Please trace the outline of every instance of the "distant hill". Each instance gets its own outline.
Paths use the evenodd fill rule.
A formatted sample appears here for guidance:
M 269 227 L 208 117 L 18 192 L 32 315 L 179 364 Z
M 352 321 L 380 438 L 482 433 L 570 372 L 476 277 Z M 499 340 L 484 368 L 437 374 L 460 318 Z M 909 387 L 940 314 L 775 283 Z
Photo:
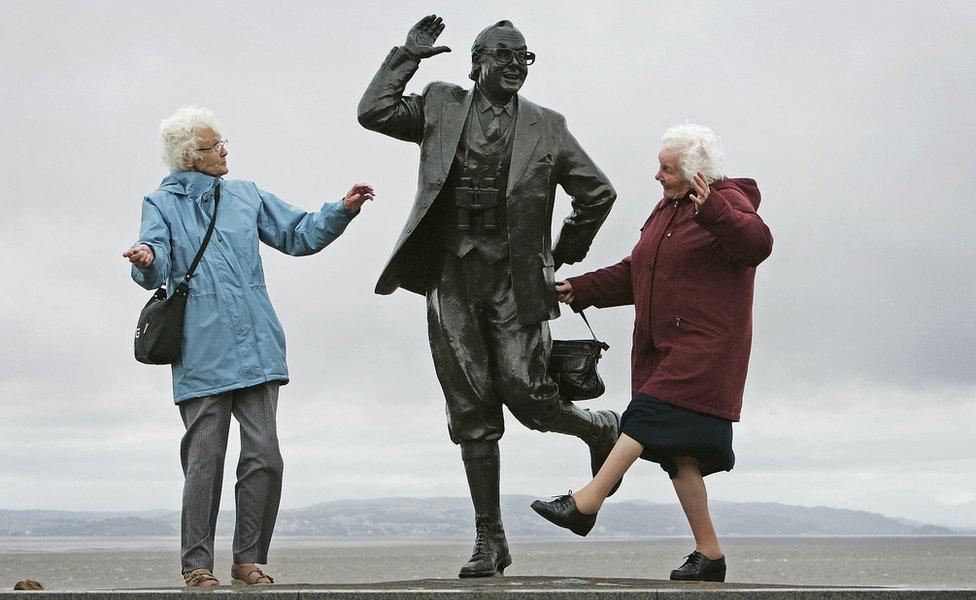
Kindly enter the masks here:
M 468 498 L 394 498 L 332 501 L 280 512 L 276 532 L 278 536 L 395 537 L 468 537 L 472 531 L 473 513 Z M 939 525 L 890 518 L 877 513 L 826 507 L 807 507 L 770 503 L 713 502 L 713 519 L 720 535 L 933 535 L 976 532 L 950 529 Z M 24 511 L 0 510 L 0 536 L 179 536 L 179 511 L 112 512 Z M 605 504 L 591 537 L 628 537 L 688 535 L 688 527 L 679 505 L 628 501 Z M 573 535 L 542 520 L 529 507 L 533 497 L 512 495 L 501 498 L 506 530 L 511 537 L 548 537 Z M 231 535 L 234 520 L 232 511 L 222 511 L 218 521 L 218 535 Z
M 871 511 L 878 511 L 890 516 L 925 521 L 933 520 L 944 526 L 971 529 L 976 529 L 976 497 L 960 502 L 943 502 L 929 494 L 918 490 L 906 489 L 886 489 L 858 495 L 839 500 L 839 506 L 855 507 Z

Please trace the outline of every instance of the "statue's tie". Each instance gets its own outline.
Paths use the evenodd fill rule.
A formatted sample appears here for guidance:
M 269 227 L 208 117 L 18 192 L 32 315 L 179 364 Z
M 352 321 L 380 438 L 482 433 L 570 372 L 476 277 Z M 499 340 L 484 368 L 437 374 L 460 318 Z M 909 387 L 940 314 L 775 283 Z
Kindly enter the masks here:
M 504 111 L 503 107 L 492 106 L 491 109 L 493 114 L 490 122 L 485 132 L 487 141 L 490 143 L 497 141 L 502 135 L 502 121 L 501 116 Z

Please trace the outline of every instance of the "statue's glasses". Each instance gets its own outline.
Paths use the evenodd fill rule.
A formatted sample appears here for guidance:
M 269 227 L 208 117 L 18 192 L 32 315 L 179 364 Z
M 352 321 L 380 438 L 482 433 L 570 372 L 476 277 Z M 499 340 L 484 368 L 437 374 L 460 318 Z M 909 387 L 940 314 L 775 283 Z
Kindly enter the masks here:
M 514 50 L 507 48 L 497 47 L 489 50 L 497 62 L 501 64 L 510 64 L 514 58 L 520 64 L 527 65 L 534 64 L 536 57 L 535 53 L 523 50 Z
M 211 147 L 205 148 L 197 148 L 196 150 L 200 152 L 209 152 L 211 151 L 219 154 L 228 144 L 228 140 L 224 139 L 219 141 Z

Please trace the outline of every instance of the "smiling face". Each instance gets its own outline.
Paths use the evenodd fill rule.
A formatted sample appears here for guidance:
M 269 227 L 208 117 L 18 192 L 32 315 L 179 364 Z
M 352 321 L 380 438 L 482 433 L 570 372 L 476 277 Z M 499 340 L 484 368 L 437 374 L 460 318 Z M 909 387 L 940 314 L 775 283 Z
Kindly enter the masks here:
M 522 86 L 528 74 L 528 67 L 514 59 L 507 63 L 502 63 L 495 58 L 492 52 L 495 48 L 504 48 L 515 51 L 527 49 L 524 37 L 516 29 L 500 27 L 494 29 L 485 37 L 484 42 L 485 49 L 480 53 L 480 74 L 478 80 L 478 86 L 491 102 L 498 104 L 504 104 L 514 96 Z
M 685 177 L 681 167 L 682 152 L 662 150 L 659 154 L 659 169 L 654 178 L 661 183 L 665 197 L 673 200 L 678 199 L 684 196 L 690 191 L 691 187 L 690 183 Z
M 218 151 L 213 149 L 221 140 L 220 133 L 210 128 L 206 128 L 200 132 L 198 138 L 199 144 L 193 158 L 183 157 L 183 163 L 188 169 L 215 177 L 222 177 L 229 172 L 226 159 L 228 152 L 226 146 L 222 146 Z

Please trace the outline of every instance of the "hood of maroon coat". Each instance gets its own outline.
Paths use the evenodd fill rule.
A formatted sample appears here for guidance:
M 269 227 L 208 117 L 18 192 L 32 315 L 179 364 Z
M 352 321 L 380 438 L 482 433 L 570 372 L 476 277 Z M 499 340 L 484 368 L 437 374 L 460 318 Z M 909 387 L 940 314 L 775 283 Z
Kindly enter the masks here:
M 745 196 L 753 207 L 753 210 L 757 210 L 761 201 L 761 194 L 755 180 L 750 178 L 724 178 L 710 184 L 710 188 L 717 191 L 729 189 L 737 190 Z M 663 197 L 654 209 L 655 212 L 673 200 Z M 684 198 L 688 198 L 692 192 L 690 191 Z
M 754 210 L 758 209 L 761 199 L 761 195 L 755 180 L 748 178 L 725 178 L 710 184 L 711 188 L 718 191 L 730 188 L 740 191 L 750 202 Z

